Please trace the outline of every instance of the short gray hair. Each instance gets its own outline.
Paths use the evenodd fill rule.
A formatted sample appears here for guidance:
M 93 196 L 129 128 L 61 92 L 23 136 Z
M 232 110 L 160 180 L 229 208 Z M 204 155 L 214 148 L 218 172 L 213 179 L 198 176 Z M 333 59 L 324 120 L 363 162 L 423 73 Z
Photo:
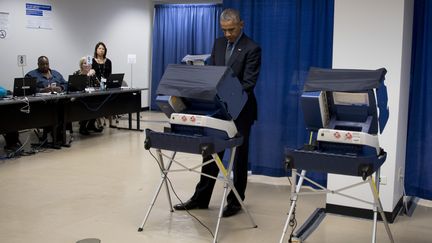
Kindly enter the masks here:
M 239 11 L 231 8 L 228 8 L 223 11 L 220 16 L 220 21 L 232 21 L 237 23 L 242 21 L 241 20 Z

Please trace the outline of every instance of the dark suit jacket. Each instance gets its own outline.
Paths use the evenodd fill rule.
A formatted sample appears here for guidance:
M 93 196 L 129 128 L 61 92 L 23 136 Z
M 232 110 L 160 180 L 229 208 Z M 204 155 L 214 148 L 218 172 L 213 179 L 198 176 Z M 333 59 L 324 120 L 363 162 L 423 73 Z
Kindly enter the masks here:
M 243 115 L 251 118 L 251 122 L 257 119 L 257 102 L 253 91 L 259 75 L 261 63 L 261 48 L 251 39 L 243 33 L 234 49 L 227 65 L 232 69 L 242 85 L 244 90 L 248 93 L 248 101 L 242 111 Z M 211 65 L 221 66 L 225 66 L 225 55 L 227 44 L 227 40 L 225 37 L 217 38 L 214 44 L 211 56 Z

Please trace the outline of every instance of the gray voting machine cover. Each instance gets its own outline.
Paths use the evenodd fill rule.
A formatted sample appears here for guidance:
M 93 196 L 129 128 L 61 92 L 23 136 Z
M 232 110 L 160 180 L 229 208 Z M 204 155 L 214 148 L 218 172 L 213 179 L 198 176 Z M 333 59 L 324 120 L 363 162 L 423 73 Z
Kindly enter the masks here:
M 377 105 L 380 112 L 379 118 L 380 133 L 383 131 L 389 118 L 389 114 L 387 90 L 384 82 L 387 71 L 384 67 L 376 70 L 346 69 L 328 69 L 311 67 L 306 81 L 304 87 L 304 92 L 315 91 L 329 91 L 352 92 L 366 91 L 376 89 L 377 99 Z
M 170 64 L 166 69 L 161 79 L 156 92 L 159 95 L 175 96 L 179 97 L 205 101 L 209 102 L 213 102 L 227 111 L 233 119 L 236 119 L 247 100 L 247 95 L 244 91 L 239 81 L 230 68 L 225 66 L 202 66 L 184 65 Z
M 357 91 L 362 91 L 374 89 L 379 87 L 381 82 L 384 81 L 386 72 L 387 72 L 385 68 L 381 68 L 376 70 L 368 70 L 346 69 L 327 69 L 311 67 L 306 81 L 304 87 L 304 91 L 350 91 L 350 92 Z

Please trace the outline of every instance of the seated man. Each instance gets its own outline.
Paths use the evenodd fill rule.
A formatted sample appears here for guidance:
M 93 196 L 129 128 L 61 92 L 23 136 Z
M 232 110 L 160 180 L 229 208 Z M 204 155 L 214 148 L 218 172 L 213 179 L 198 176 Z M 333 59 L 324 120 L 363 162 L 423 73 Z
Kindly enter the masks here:
M 37 79 L 37 84 L 38 92 L 42 93 L 53 92 L 62 92 L 66 89 L 67 83 L 59 72 L 49 68 L 49 59 L 45 56 L 40 56 L 38 59 L 38 68 L 27 73 L 25 77 L 33 77 Z
M 37 79 L 37 91 L 40 93 L 59 93 L 65 91 L 67 88 L 67 83 L 59 72 L 50 68 L 48 58 L 45 56 L 40 56 L 38 59 L 38 68 L 31 71 L 27 73 L 25 77 L 33 77 Z M 55 139 L 53 136 L 53 147 L 58 149 L 61 146 L 70 146 L 64 141 L 63 136 L 64 132 L 62 129 L 62 124 L 57 124 L 56 129 L 57 135 Z M 44 130 L 42 140 L 46 141 L 47 133 L 53 131 L 54 127 L 45 127 Z

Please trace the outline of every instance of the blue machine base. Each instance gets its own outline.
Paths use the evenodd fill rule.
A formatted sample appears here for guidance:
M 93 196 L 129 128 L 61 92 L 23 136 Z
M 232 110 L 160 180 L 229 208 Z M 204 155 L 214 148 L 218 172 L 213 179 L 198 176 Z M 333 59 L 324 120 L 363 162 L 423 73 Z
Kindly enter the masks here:
M 241 145 L 243 141 L 243 137 L 236 137 L 229 139 L 224 139 L 215 137 L 196 135 L 188 135 L 175 133 L 165 132 L 155 132 L 150 129 L 146 129 L 146 133 L 145 148 L 148 149 L 152 148 L 175 151 L 196 154 L 200 154 L 206 156 L 223 151 L 228 148 L 236 147 Z
M 365 179 L 379 169 L 386 159 L 387 153 L 381 149 L 381 154 L 377 156 L 375 155 L 361 156 L 355 155 L 324 152 L 317 150 L 306 150 L 303 148 L 299 149 L 285 148 L 285 157 L 287 166 L 292 169 L 298 169 L 310 171 L 315 171 L 354 176 L 361 176 Z

